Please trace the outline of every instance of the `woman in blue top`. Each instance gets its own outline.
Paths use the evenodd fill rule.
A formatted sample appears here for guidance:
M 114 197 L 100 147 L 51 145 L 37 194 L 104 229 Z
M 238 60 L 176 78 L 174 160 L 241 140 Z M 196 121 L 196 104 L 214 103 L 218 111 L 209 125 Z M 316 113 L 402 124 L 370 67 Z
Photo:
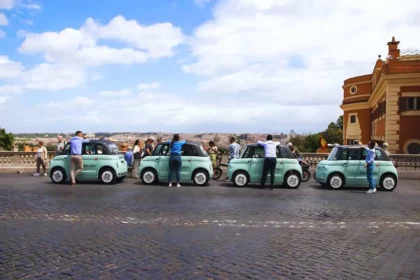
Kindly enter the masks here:
M 169 187 L 172 187 L 172 175 L 175 170 L 175 174 L 176 172 L 177 187 L 181 187 L 180 183 L 180 175 L 182 163 L 181 154 L 181 150 L 183 146 L 188 141 L 184 140 L 180 140 L 180 138 L 179 134 L 175 134 L 173 137 L 172 141 L 170 141 L 170 149 L 169 170 Z
M 369 188 L 371 188 L 367 191 L 368 195 L 376 192 L 376 183 L 373 176 L 374 165 L 374 161 L 376 153 L 374 147 L 375 149 L 376 144 L 374 141 L 370 141 L 368 144 L 365 167 L 367 171 L 367 179 L 369 184 Z

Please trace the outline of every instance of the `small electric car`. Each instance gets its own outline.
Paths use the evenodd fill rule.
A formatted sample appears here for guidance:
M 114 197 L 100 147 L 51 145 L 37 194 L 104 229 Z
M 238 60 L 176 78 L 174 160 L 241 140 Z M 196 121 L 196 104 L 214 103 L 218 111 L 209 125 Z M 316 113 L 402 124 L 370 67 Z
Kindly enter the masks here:
M 84 165 L 83 171 L 76 177 L 76 180 L 81 181 L 95 181 L 97 180 L 105 184 L 113 184 L 124 180 L 128 172 L 128 167 L 123 155 L 115 144 L 110 141 L 102 140 L 92 140 L 87 143 L 83 143 L 82 150 L 83 165 Z M 55 157 L 50 163 L 48 174 L 54 183 L 63 183 L 67 181 L 70 176 L 70 142 L 64 148 L 61 155 Z
M 265 152 L 263 147 L 256 144 L 252 144 L 246 146 L 238 159 L 233 159 L 229 162 L 228 169 L 228 180 L 233 182 L 237 187 L 245 187 L 250 183 L 252 184 L 261 182 L 264 162 Z M 302 176 L 302 169 L 298 161 L 288 147 L 281 145 L 277 146 L 277 161 L 275 173 L 275 184 L 280 186 L 284 184 L 290 188 L 298 188 L 301 182 Z M 270 174 L 268 174 L 266 184 L 270 182 Z
M 207 185 L 213 173 L 213 170 L 210 158 L 201 145 L 193 142 L 188 142 L 182 147 L 181 156 L 182 162 L 180 182 L 192 182 L 198 186 L 203 186 Z M 168 142 L 163 143 L 159 143 L 154 150 L 152 155 L 146 157 L 141 160 L 138 172 L 139 177 L 141 178 L 144 184 L 149 185 L 161 182 L 168 182 L 169 178 L 169 161 L 170 147 Z M 175 182 L 175 173 L 173 178 Z
M 339 189 L 345 186 L 364 187 L 368 187 L 367 171 L 364 166 L 368 148 L 357 145 L 348 146 L 342 145 L 334 148 L 329 155 L 327 159 L 318 163 L 315 174 L 316 181 L 323 185 L 326 185 L 333 189 Z M 376 154 L 374 162 L 374 167 L 373 176 L 378 185 L 385 191 L 391 191 L 395 189 L 398 182 L 398 175 L 397 170 L 393 163 L 384 151 L 378 146 L 375 150 Z

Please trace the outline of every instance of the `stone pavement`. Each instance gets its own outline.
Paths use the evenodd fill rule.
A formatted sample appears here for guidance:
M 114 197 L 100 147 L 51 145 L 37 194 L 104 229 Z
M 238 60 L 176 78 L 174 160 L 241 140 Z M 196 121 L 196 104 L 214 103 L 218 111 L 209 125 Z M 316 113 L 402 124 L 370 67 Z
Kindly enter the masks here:
M 365 189 L 328 190 L 311 181 L 294 190 L 279 188 L 272 191 L 253 188 L 235 188 L 224 182 L 212 182 L 209 187 L 185 186 L 181 188 L 169 188 L 162 186 L 144 186 L 132 178 L 113 187 L 96 184 L 83 184 L 73 188 L 67 185 L 53 185 L 48 178 L 34 178 L 27 175 L 1 174 L 0 179 L 0 279 L 420 279 L 420 181 L 402 180 L 394 192 L 378 192 L 373 195 L 365 195 Z

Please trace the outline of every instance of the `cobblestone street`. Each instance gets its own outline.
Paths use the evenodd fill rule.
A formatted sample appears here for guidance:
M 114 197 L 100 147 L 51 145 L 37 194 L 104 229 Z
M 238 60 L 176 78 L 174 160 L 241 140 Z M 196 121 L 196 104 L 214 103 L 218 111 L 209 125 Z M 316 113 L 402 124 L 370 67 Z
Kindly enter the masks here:
M 272 191 L 249 187 L 240 189 L 222 181 L 212 181 L 209 187 L 184 186 L 180 188 L 169 188 L 162 186 L 144 186 L 137 180 L 129 179 L 115 186 L 95 184 L 81 184 L 74 188 L 68 185 L 53 185 L 48 178 L 34 178 L 24 174 L 18 175 L 0 174 L 0 279 L 234 279 L 420 279 L 420 182 L 412 180 L 401 180 L 395 192 L 378 192 L 373 195 L 365 194 L 366 189 L 346 189 L 334 191 L 322 187 L 313 181 L 302 184 L 298 190 L 279 188 Z

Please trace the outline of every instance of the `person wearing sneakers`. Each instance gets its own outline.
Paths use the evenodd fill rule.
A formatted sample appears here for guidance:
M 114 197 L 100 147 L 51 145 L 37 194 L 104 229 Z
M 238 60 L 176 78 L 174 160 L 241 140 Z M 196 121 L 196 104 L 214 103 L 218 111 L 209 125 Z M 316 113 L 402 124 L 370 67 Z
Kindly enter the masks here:
M 376 192 L 376 183 L 373 176 L 374 165 L 375 153 L 376 155 L 375 148 L 376 144 L 373 140 L 368 143 L 368 147 L 367 151 L 365 167 L 367 171 L 367 179 L 369 184 L 369 188 L 371 188 L 367 191 L 368 195 Z
M 275 172 L 277 160 L 277 155 L 276 150 L 278 145 L 280 145 L 280 142 L 275 142 L 271 140 L 273 140 L 273 136 L 271 135 L 267 135 L 266 139 L 268 140 L 266 142 L 260 141 L 257 142 L 259 146 L 263 146 L 265 153 L 265 158 L 263 168 L 263 172 L 261 180 L 261 188 L 265 188 L 265 184 L 268 173 L 269 171 L 270 173 L 270 189 L 273 190 L 273 188 L 275 177 Z
M 40 167 L 42 166 L 44 174 L 44 176 L 47 176 L 46 166 L 48 158 L 48 152 L 45 146 L 44 145 L 43 141 L 39 141 L 38 144 L 38 150 L 36 156 L 36 164 L 37 172 L 33 175 L 36 176 L 40 176 Z
M 180 138 L 179 134 L 174 134 L 173 138 L 170 142 L 169 140 L 170 146 L 169 171 L 169 187 L 172 187 L 172 179 L 173 173 L 174 171 L 176 175 L 177 187 L 181 187 L 180 183 L 180 175 L 182 164 L 181 153 L 182 147 L 186 144 L 187 140 L 180 140 Z
M 82 132 L 83 131 L 76 131 L 75 136 L 70 139 L 70 162 L 71 166 L 70 173 L 70 177 L 72 185 L 75 187 L 76 183 L 75 179 L 77 175 L 83 171 L 83 167 L 82 148 L 83 143 L 86 143 L 90 141 L 86 139 L 85 138 Z M 76 168 L 77 165 L 77 170 Z

